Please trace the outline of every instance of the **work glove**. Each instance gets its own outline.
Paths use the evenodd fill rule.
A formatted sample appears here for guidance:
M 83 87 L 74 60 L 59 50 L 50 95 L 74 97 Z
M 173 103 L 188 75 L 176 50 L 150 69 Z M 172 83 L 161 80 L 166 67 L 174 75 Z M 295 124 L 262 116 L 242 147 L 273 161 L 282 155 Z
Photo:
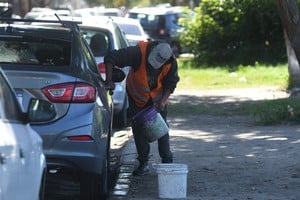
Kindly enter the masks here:
M 154 105 L 159 112 L 163 111 L 165 108 L 165 104 L 161 101 L 156 102 L 158 103 L 154 103 Z

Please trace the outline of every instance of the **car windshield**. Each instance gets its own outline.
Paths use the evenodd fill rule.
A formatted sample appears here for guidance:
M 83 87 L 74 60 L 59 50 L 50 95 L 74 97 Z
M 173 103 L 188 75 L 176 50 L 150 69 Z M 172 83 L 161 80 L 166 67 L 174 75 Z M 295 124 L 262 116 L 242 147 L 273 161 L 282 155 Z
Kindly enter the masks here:
M 27 40 L 23 38 L 17 39 L 19 38 L 0 38 L 0 53 L 1 51 L 0 63 L 9 64 L 17 63 L 20 64 L 51 66 L 65 66 L 70 64 L 71 47 L 69 43 L 60 41 L 46 40 L 41 39 L 37 40 L 31 39 L 33 38 Z

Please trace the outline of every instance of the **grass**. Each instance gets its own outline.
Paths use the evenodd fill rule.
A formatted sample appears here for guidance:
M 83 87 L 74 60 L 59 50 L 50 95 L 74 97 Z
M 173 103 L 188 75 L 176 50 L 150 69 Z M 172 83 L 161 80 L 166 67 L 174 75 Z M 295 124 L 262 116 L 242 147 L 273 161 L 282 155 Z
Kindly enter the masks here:
M 203 68 L 190 67 L 190 63 L 179 61 L 179 75 L 181 79 L 176 89 L 221 89 L 254 87 L 267 86 L 275 86 L 283 89 L 287 88 L 288 76 L 288 69 L 287 65 L 269 66 L 265 66 L 261 65 L 241 67 L 229 68 L 215 67 L 211 68 L 207 67 Z M 182 102 L 174 103 L 170 104 L 169 115 L 174 116 L 199 115 L 197 114 L 220 115 L 252 115 L 258 125 L 268 125 L 282 123 L 290 121 L 300 122 L 300 102 L 298 98 L 286 98 L 284 99 L 265 100 L 257 101 L 250 101 L 216 104 L 210 101 L 199 103 L 189 104 Z M 295 116 L 289 116 L 287 110 L 288 105 L 293 106 Z
M 226 68 L 219 67 L 207 68 L 186 68 L 182 65 L 185 63 L 179 62 L 179 75 L 181 79 L 178 85 L 178 89 L 213 89 L 236 88 L 250 87 L 263 86 L 279 86 L 285 88 L 287 87 L 288 77 L 288 69 L 286 65 L 272 66 L 254 66 L 238 67 L 234 70 Z

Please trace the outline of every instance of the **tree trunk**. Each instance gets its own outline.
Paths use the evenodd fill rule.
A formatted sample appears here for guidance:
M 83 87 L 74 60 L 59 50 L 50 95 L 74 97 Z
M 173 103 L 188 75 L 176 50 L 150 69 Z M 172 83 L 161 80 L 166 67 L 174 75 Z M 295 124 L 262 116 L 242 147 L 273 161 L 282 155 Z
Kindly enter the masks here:
M 291 45 L 290 41 L 287 36 L 286 32 L 284 30 L 284 35 L 287 52 L 288 59 L 288 63 L 289 81 L 289 88 L 291 89 L 292 93 L 292 95 L 296 95 L 297 91 L 297 87 L 299 89 L 300 84 L 300 68 L 298 60 L 296 56 L 296 54 L 293 47 Z
M 289 81 L 289 89 L 291 89 L 293 95 L 293 91 L 297 92 L 300 88 L 300 68 L 299 64 L 300 56 L 300 33 L 299 12 L 297 4 L 295 0 L 275 0 L 277 7 L 281 20 L 284 31 L 285 41 L 287 52 L 288 61 Z

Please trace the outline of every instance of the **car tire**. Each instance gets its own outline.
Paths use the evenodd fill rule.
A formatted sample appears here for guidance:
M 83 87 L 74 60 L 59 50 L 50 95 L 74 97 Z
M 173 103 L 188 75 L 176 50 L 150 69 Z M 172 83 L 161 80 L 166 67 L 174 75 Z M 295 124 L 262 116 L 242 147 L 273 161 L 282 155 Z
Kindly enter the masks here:
M 105 200 L 108 198 L 109 190 L 108 182 L 109 182 L 108 178 L 109 176 L 108 174 L 109 164 L 107 160 L 101 174 L 98 174 L 86 172 L 82 172 L 80 178 L 80 199 L 83 200 Z

